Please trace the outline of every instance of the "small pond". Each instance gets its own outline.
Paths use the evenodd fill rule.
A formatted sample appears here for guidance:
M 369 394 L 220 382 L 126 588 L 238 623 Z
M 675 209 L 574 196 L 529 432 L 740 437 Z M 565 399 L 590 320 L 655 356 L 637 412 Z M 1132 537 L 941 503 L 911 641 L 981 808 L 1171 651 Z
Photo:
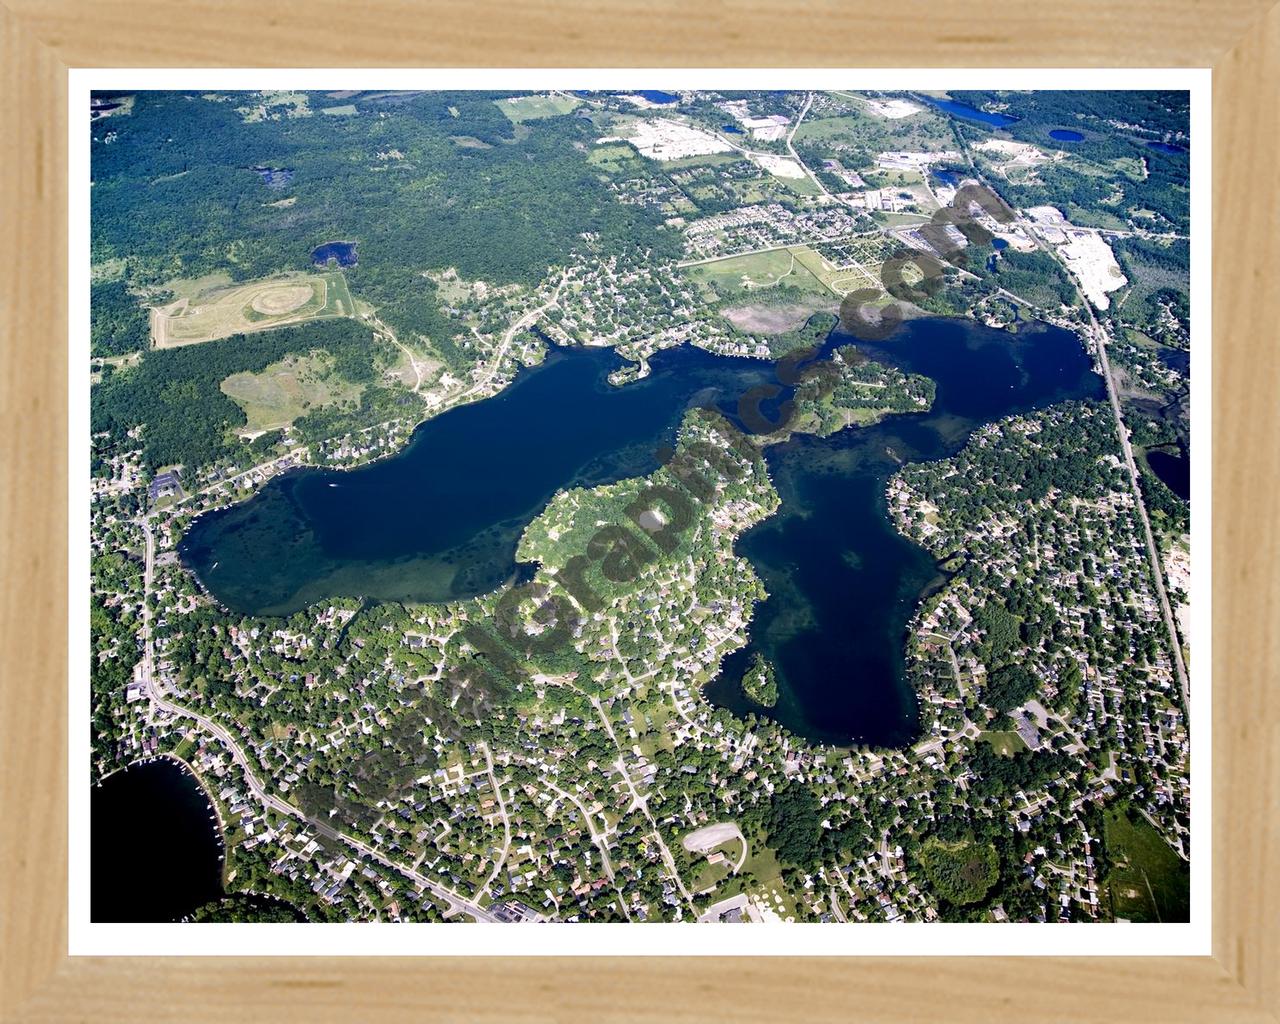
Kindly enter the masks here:
M 1157 477 L 1179 497 L 1189 501 L 1190 491 L 1190 461 L 1189 454 L 1183 450 L 1175 452 L 1158 449 L 1149 449 L 1146 453 L 1147 462 Z
M 311 254 L 312 261 L 317 266 L 327 266 L 332 260 L 342 267 L 356 266 L 357 261 L 357 243 L 353 241 L 331 241 L 322 244 L 314 249 Z

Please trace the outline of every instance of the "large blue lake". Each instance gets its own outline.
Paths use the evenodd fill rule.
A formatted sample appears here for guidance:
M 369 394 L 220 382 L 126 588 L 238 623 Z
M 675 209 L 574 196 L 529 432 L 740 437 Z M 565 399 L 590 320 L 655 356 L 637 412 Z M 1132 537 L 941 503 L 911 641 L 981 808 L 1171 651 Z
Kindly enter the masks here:
M 404 451 L 381 462 L 348 472 L 307 469 L 272 480 L 250 501 L 197 518 L 179 546 L 183 558 L 217 598 L 234 609 L 257 614 L 284 614 L 333 595 L 439 602 L 489 591 L 516 576 L 515 547 L 522 531 L 559 488 L 592 485 L 650 472 L 688 407 L 711 404 L 729 413 L 748 389 L 775 380 L 774 366 L 764 361 L 723 358 L 684 346 L 655 355 L 650 377 L 615 389 L 605 378 L 621 361 L 608 349 L 559 349 L 493 399 L 451 411 L 421 425 Z M 975 427 L 1000 417 L 1072 398 L 1101 398 L 1102 387 L 1076 337 L 1056 328 L 1029 324 L 1014 335 L 958 320 L 911 320 L 886 342 L 860 346 L 869 356 L 936 379 L 938 386 L 934 409 L 824 438 L 799 437 L 767 449 L 770 472 L 784 501 L 781 512 L 740 539 L 739 548 L 764 579 L 770 598 L 758 606 L 749 648 L 731 657 L 707 691 L 714 702 L 741 712 L 751 710 L 738 684 L 749 654 L 760 649 L 778 668 L 782 697 L 771 715 L 799 734 L 826 741 L 899 745 L 911 741 L 916 731 L 915 699 L 903 677 L 905 627 L 922 593 L 941 579 L 931 556 L 896 533 L 885 513 L 884 484 L 901 462 L 944 457 L 958 450 Z M 854 340 L 834 331 L 826 348 Z

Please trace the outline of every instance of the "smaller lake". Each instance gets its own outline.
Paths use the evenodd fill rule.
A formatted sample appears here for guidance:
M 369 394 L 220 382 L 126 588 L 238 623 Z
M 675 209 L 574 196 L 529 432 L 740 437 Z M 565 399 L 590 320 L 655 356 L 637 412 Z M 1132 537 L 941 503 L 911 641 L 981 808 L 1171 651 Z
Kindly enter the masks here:
M 938 181 L 946 185 L 953 187 L 958 187 L 961 180 L 961 176 L 959 172 L 949 169 L 942 168 L 931 171 L 932 176 Z
M 725 124 L 721 126 L 721 130 L 728 133 L 739 134 L 744 134 L 743 129 L 734 124 Z
M 314 249 L 311 254 L 312 262 L 317 266 L 326 266 L 331 261 L 336 261 L 339 266 L 346 267 L 355 266 L 357 262 L 357 243 L 352 241 L 331 241 L 323 244 Z
M 679 96 L 667 92 L 652 90 L 641 90 L 636 93 L 649 101 L 658 104 L 673 104 L 679 102 Z
M 1076 131 L 1065 129 L 1053 129 L 1048 133 L 1051 138 L 1058 141 L 1073 142 L 1078 142 L 1084 140 L 1084 135 Z
M 1181 154 L 1187 152 L 1185 148 L 1169 144 L 1162 141 L 1148 141 L 1145 145 L 1160 152 L 1170 154 Z
M 1018 118 L 1001 113 L 987 112 L 966 104 L 948 99 L 944 100 L 931 97 L 925 97 L 931 104 L 953 116 L 980 122 L 995 127 L 1003 127 L 1015 122 Z
M 1176 454 L 1159 449 L 1148 449 L 1146 453 L 1146 459 L 1152 470 L 1161 481 L 1180 498 L 1189 501 L 1190 491 L 1190 455 L 1180 452 Z
M 174 922 L 222 895 L 222 841 L 205 791 L 180 762 L 167 758 L 159 758 L 117 771 L 91 790 L 90 817 L 91 853 L 90 920 L 96 922 Z
M 259 174 L 264 182 L 269 188 L 278 189 L 287 186 L 293 179 L 295 172 L 293 168 L 276 168 L 264 166 L 258 166 L 251 169 Z

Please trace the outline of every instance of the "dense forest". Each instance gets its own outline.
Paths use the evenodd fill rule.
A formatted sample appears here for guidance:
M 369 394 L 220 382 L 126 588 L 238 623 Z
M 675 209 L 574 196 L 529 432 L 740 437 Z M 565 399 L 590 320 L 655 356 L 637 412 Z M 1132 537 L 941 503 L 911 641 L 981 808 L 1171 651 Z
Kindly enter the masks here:
M 149 341 L 149 315 L 139 302 L 137 297 L 130 293 L 124 279 L 92 283 L 91 289 L 91 355 L 95 357 L 119 356 L 146 349 Z

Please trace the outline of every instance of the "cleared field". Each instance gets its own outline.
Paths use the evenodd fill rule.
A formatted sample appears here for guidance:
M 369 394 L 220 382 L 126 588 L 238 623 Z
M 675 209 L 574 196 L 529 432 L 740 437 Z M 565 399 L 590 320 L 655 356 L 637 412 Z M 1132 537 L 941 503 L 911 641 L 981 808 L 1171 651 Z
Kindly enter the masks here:
M 245 433 L 253 434 L 289 426 L 297 419 L 316 409 L 342 402 L 358 401 L 363 385 L 352 385 L 332 371 L 332 359 L 324 352 L 305 356 L 289 356 L 257 373 L 244 372 L 233 374 L 222 381 L 219 389 L 240 406 L 247 419 Z
M 151 314 L 152 341 L 156 348 L 169 348 L 215 340 L 237 334 L 263 330 L 310 320 L 355 315 L 355 307 L 342 272 L 337 271 L 321 274 L 298 274 L 231 286 L 220 282 L 202 290 L 189 290 L 167 306 L 154 308 Z
M 807 118 L 796 132 L 796 142 L 816 142 L 837 150 L 856 145 L 871 152 L 894 151 L 935 151 L 954 147 L 954 138 L 946 121 L 929 110 L 922 110 L 910 118 L 887 119 L 873 115 L 850 112 L 835 117 Z
M 581 102 L 573 97 L 537 95 L 533 96 L 514 97 L 494 101 L 498 107 L 513 123 L 518 124 L 528 121 L 563 115 L 572 112 Z

